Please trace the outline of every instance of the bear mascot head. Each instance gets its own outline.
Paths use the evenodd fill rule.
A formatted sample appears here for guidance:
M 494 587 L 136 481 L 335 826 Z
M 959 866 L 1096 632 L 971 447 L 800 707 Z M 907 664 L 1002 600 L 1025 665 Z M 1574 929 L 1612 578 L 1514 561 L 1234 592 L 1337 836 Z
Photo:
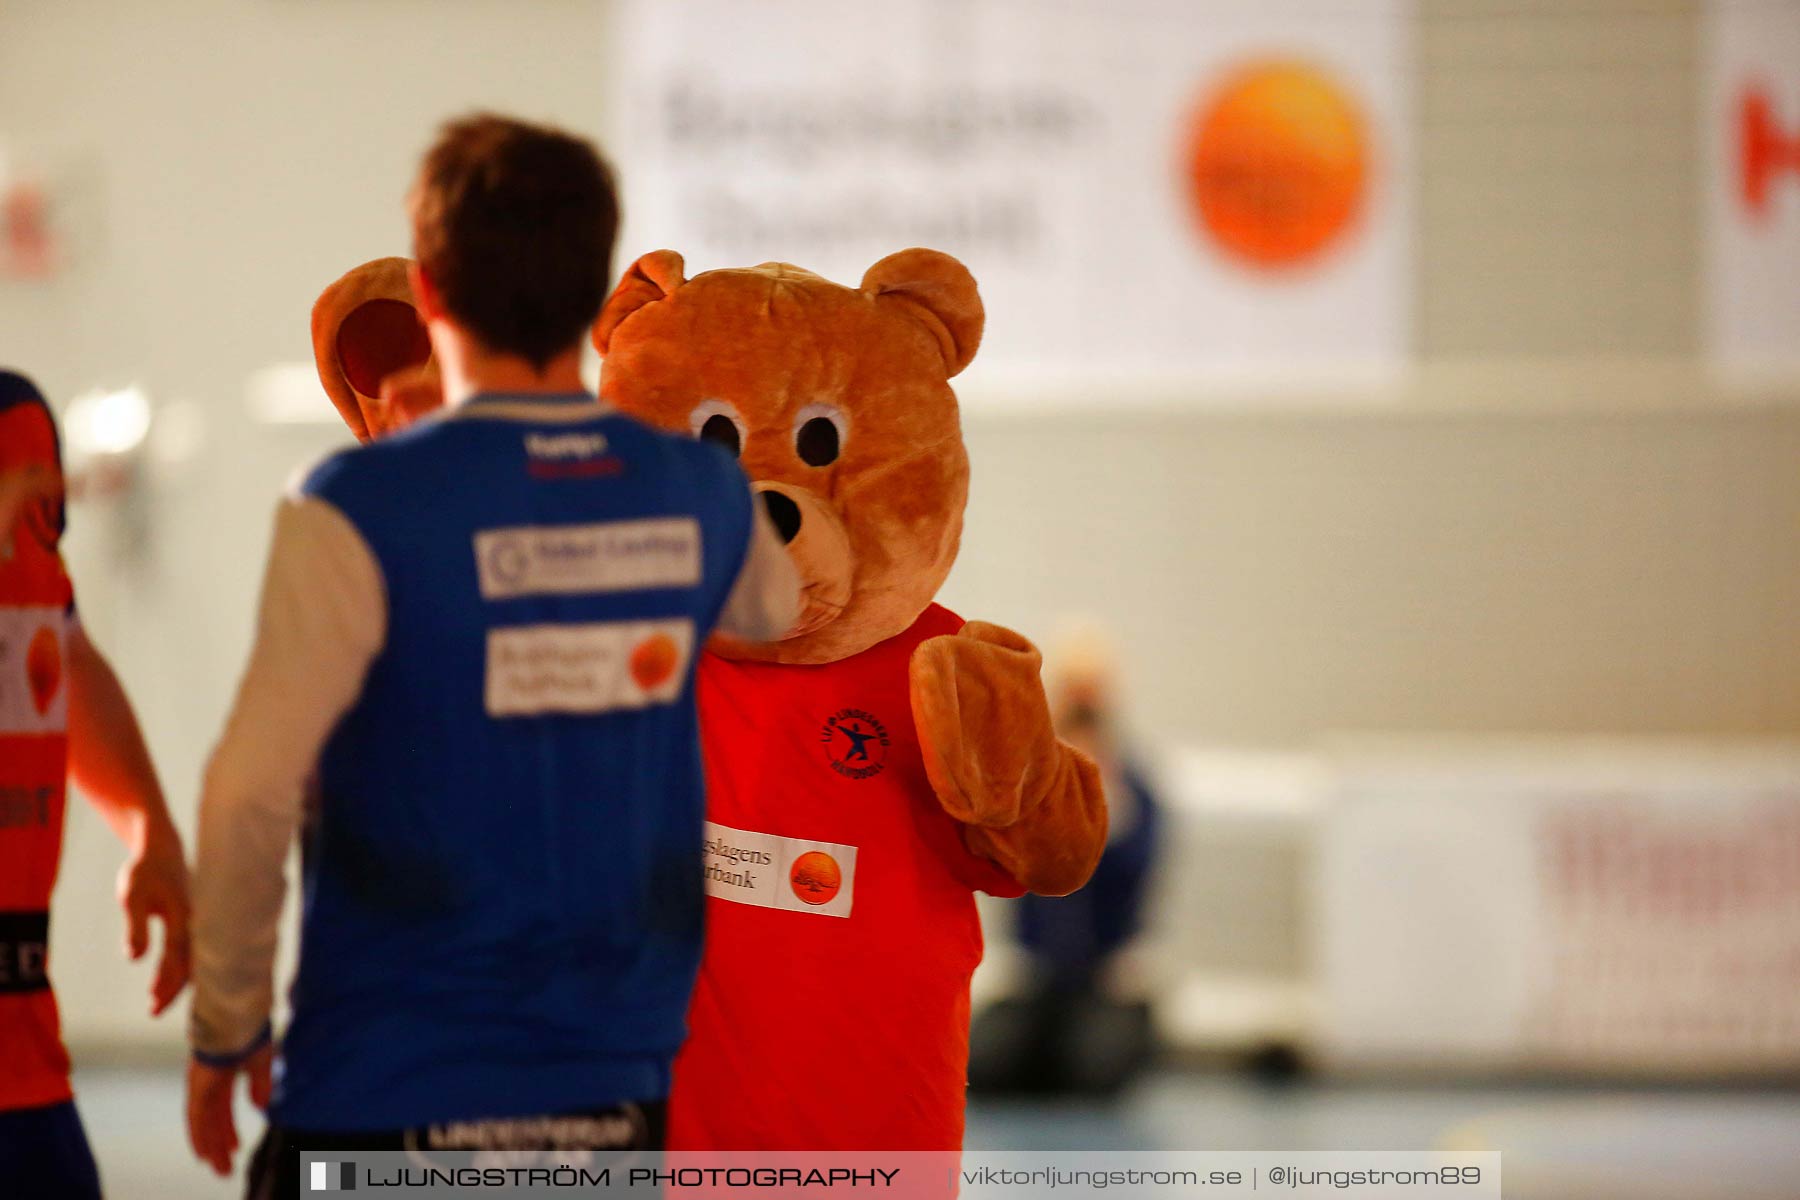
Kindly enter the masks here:
M 812 665 L 845 659 L 908 629 L 931 602 L 951 569 L 959 547 L 969 476 L 956 399 L 948 381 L 971 362 L 981 339 L 984 316 L 975 281 L 957 259 L 928 249 L 910 249 L 888 256 L 866 271 L 859 288 L 845 287 L 788 264 L 711 271 L 687 281 L 681 256 L 667 249 L 643 256 L 630 268 L 594 326 L 594 342 L 604 359 L 602 394 L 623 411 L 657 426 L 718 442 L 737 456 L 789 547 L 806 587 L 801 621 L 782 641 L 754 646 L 721 639 L 713 648 L 730 657 Z

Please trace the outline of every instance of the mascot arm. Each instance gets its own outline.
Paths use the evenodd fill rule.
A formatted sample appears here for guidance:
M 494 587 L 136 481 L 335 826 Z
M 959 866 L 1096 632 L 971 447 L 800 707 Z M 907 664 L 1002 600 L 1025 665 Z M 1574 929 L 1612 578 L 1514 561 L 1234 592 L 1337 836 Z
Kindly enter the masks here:
M 1098 768 L 1090 758 L 1056 738 L 1040 674 L 1042 656 L 1026 638 L 1003 627 L 971 621 L 958 634 L 931 638 L 915 649 L 910 666 L 911 701 L 927 772 L 942 808 L 963 826 L 964 843 L 973 852 L 998 864 L 1028 890 L 1047 895 L 1064 895 L 1082 886 L 1092 874 L 1106 842 L 1107 811 Z

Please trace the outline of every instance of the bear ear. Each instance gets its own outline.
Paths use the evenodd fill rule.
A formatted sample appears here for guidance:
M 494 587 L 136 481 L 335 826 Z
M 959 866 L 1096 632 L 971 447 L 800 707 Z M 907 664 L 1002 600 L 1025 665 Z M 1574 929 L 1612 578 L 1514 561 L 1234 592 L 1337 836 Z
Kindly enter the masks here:
M 644 306 L 665 299 L 685 283 L 684 260 L 678 252 L 664 249 L 650 252 L 638 258 L 626 272 L 603 307 L 592 331 L 592 343 L 602 357 L 606 355 L 613 333 L 626 318 Z
M 316 365 L 322 385 L 345 422 L 360 441 L 368 441 L 376 430 L 370 414 L 379 408 L 382 380 L 404 371 L 415 371 L 429 363 L 432 351 L 429 339 L 416 311 L 407 273 L 410 260 L 391 256 L 357 266 L 324 290 L 313 307 L 311 325 Z
M 957 376 L 973 359 L 981 341 L 985 316 L 975 279 L 958 259 L 938 251 L 914 247 L 888 256 L 871 266 L 862 280 L 861 291 L 876 298 L 904 304 L 936 335 L 943 352 L 948 377 Z

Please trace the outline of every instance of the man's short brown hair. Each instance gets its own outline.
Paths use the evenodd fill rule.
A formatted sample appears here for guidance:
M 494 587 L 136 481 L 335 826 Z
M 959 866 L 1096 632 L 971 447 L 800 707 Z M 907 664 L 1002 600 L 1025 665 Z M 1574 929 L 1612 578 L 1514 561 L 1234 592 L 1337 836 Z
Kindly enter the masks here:
M 523 357 L 539 368 L 576 346 L 596 318 L 609 288 L 618 206 L 611 171 L 589 143 L 560 131 L 481 113 L 449 123 L 425 157 L 409 198 L 415 253 L 448 314 L 494 352 Z

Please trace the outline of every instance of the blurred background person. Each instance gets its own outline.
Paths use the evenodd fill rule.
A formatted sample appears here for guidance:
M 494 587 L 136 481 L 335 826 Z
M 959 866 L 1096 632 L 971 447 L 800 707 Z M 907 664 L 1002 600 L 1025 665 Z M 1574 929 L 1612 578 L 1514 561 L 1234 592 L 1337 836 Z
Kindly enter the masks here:
M 1152 1061 L 1154 1036 L 1142 980 L 1122 969 L 1122 952 L 1144 925 L 1149 879 L 1157 858 L 1163 817 L 1148 779 L 1127 746 L 1120 722 L 1114 653 L 1102 628 L 1091 623 L 1066 633 L 1051 646 L 1052 677 L 1049 688 L 1058 735 L 1094 758 L 1104 774 L 1109 814 L 1108 845 L 1093 876 L 1083 888 L 1063 898 L 1030 894 L 1005 904 L 1016 920 L 1014 936 L 1026 959 L 1020 995 L 1000 1001 L 977 1016 L 971 1031 L 971 1087 L 979 1092 L 1041 1094 L 1112 1094 L 1127 1084 Z
M 63 484 L 56 429 L 49 409 L 30 380 L 0 370 L 0 1179 L 12 1195 L 80 1200 L 101 1195 L 97 1169 L 73 1101 L 48 955 L 51 897 L 62 853 L 66 783 L 71 777 L 125 846 L 129 857 L 117 876 L 117 900 L 125 912 L 125 952 L 138 960 L 152 948 L 152 921 L 162 923 L 162 947 L 151 989 L 151 1013 L 164 1012 L 188 979 L 187 877 L 182 848 L 129 702 L 106 660 L 83 632 L 58 547 L 64 529 Z

